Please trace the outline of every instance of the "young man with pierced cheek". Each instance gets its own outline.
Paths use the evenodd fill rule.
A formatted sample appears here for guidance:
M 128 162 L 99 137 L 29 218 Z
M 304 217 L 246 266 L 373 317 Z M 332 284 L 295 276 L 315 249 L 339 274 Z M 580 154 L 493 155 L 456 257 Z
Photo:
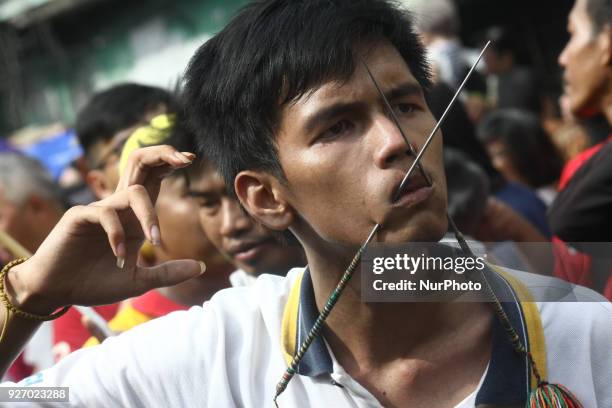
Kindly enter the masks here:
M 366 303 L 361 300 L 360 276 L 353 276 L 322 327 L 316 320 L 349 263 L 376 223 L 381 225 L 374 241 L 391 244 L 440 240 L 447 230 L 445 185 L 440 134 L 432 143 L 420 162 L 432 185 L 416 172 L 397 200 L 394 193 L 414 159 L 363 64 L 367 64 L 416 151 L 422 148 L 435 122 L 422 96 L 429 83 L 423 47 L 412 30 L 410 18 L 385 0 L 269 0 L 249 3 L 229 24 L 196 52 L 187 71 L 184 96 L 202 156 L 209 158 L 251 216 L 270 230 L 290 231 L 303 246 L 308 267 L 292 269 L 285 277 L 262 274 L 252 286 L 222 290 L 204 305 L 144 324 L 93 349 L 82 351 L 42 374 L 38 384 L 70 385 L 72 403 L 83 405 L 249 407 L 272 406 L 274 399 L 280 407 L 525 407 L 532 389 L 546 384 L 533 382 L 530 361 L 536 361 L 543 379 L 566 386 L 585 406 L 612 406 L 612 358 L 608 340 L 612 333 L 612 307 L 594 292 L 579 287 L 573 294 L 591 299 L 591 303 L 530 302 L 529 315 L 521 312 L 525 302 L 514 300 L 501 305 L 517 335 L 511 337 L 489 303 Z M 145 286 L 163 285 L 198 274 L 192 261 L 175 261 L 158 270 L 138 268 L 126 257 L 127 275 L 111 269 L 112 278 L 123 282 L 109 289 L 97 275 L 101 263 L 106 269 L 117 253 L 114 215 L 131 216 L 126 224 L 128 248 L 136 247 L 129 238 L 143 225 L 144 237 L 154 221 L 144 191 L 154 200 L 156 183 L 152 181 L 159 166 L 182 167 L 164 146 L 136 153 L 128 167 L 134 172 L 114 195 L 94 206 L 72 210 L 33 259 L 12 267 L 8 278 L 23 309 L 49 314 L 59 306 L 124 296 Z M 23 344 L 23 333 L 36 327 L 32 322 L 9 320 L 0 367 Z M 87 244 L 92 255 L 86 259 L 80 253 L 85 243 L 75 232 L 96 227 Z M 321 335 L 310 337 L 311 327 L 321 327 Z M 551 285 L 554 279 L 539 276 L 540 284 Z M 312 342 L 305 352 L 299 347 L 306 338 Z M 513 347 L 522 341 L 530 354 Z M 291 364 L 295 354 L 302 355 L 298 366 Z M 512 292 L 510 284 L 495 289 Z M 58 249 L 65 256 L 54 259 Z M 107 246 L 107 231 L 113 252 Z
M 235 182 L 236 192 L 247 211 L 270 228 L 281 230 L 289 228 L 302 243 L 307 257 L 317 309 L 321 309 L 363 240 L 377 222 L 384 226 L 378 238 L 382 242 L 437 242 L 446 232 L 446 188 L 443 170 L 441 137 L 436 139 L 421 163 L 433 182 L 429 188 L 420 177 L 414 177 L 406 193 L 395 201 L 393 197 L 407 169 L 414 160 L 364 67 L 357 62 L 352 78 L 344 83 L 328 82 L 284 109 L 277 136 L 278 155 L 285 179 L 280 179 L 268 173 L 249 170 L 238 173 Z M 490 308 L 478 303 L 440 304 L 363 304 L 361 298 L 358 277 L 340 299 L 328 321 L 325 336 L 338 361 L 351 376 L 365 387 L 384 405 L 405 406 L 422 403 L 436 393 L 437 385 L 430 378 L 436 378 L 446 384 L 444 396 L 436 396 L 436 405 L 452 406 L 465 398 L 478 384 L 489 360 L 490 326 Z M 385 40 L 379 40 L 360 47 L 355 52 L 372 70 L 405 129 L 409 129 L 414 149 L 420 149 L 435 122 L 425 102 L 422 89 L 395 48 Z M 413 357 L 409 349 L 418 349 L 430 358 L 429 362 Z M 393 342 L 381 334 L 393 331 Z

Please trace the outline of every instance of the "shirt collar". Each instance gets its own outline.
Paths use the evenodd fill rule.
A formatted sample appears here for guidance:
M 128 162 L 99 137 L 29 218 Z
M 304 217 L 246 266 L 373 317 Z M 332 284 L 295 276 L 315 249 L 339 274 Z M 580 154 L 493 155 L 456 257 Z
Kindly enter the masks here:
M 492 331 L 492 353 L 487 373 L 476 398 L 476 405 L 524 405 L 530 390 L 535 385 L 526 356 L 516 352 L 510 341 L 509 336 L 497 316 L 493 316 Z M 540 370 L 545 373 L 545 354 L 542 329 L 535 303 L 527 304 L 520 301 L 524 299 L 526 289 L 519 281 L 505 273 L 501 274 L 499 270 L 485 269 L 486 276 L 495 294 L 502 299 L 516 299 L 512 302 L 503 302 L 502 307 L 523 344 L 532 352 Z M 315 297 L 309 270 L 307 268 L 295 282 L 285 308 L 281 333 L 281 342 L 286 361 L 288 365 L 296 351 L 314 324 L 319 312 L 316 306 Z M 333 362 L 323 338 L 319 336 L 313 342 L 298 365 L 297 374 L 312 377 L 333 373 Z

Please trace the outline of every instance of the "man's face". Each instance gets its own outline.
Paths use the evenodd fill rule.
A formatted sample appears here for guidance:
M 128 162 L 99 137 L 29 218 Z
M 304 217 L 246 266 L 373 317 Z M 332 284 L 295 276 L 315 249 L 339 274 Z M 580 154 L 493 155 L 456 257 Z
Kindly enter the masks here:
M 486 144 L 486 148 L 494 168 L 502 174 L 506 180 L 528 185 L 528 182 L 524 179 L 516 168 L 510 149 L 503 142 L 495 141 Z
M 162 181 L 158 198 L 156 202 L 156 209 L 163 237 L 161 249 L 165 258 L 169 259 L 192 259 L 201 260 L 206 262 L 209 273 L 202 275 L 203 280 L 208 277 L 210 272 L 222 274 L 231 272 L 233 268 L 217 250 L 205 234 L 199 222 L 198 209 L 193 201 L 187 195 L 185 179 L 179 175 L 167 178 Z
M 35 251 L 49 231 L 41 231 L 44 226 L 40 225 L 36 222 L 32 222 L 34 218 L 30 210 L 30 206 L 27 202 L 19 205 L 6 198 L 1 185 L 0 187 L 0 230 L 6 233 L 31 252 Z
M 442 158 L 442 139 L 436 135 L 420 163 L 432 179 L 433 187 L 427 187 L 417 168 L 407 185 L 407 192 L 398 200 L 393 199 L 401 181 L 414 159 L 362 63 L 358 61 L 353 77 L 346 83 L 329 82 L 284 109 L 277 141 L 280 162 L 286 176 L 286 200 L 314 232 L 321 245 L 337 244 L 342 248 L 353 248 L 364 240 L 375 224 L 380 223 L 382 227 L 379 239 L 385 242 L 438 241 L 446 230 L 446 189 Z M 436 123 L 424 99 L 423 91 L 397 50 L 386 42 L 379 42 L 361 54 L 394 110 L 410 142 L 418 152 Z
M 263 273 L 284 274 L 292 267 L 303 266 L 301 246 L 283 246 L 275 238 L 272 233 L 253 221 L 250 217 L 243 212 L 238 202 L 227 194 L 225 184 L 221 176 L 208 163 L 202 170 L 200 174 L 190 182 L 189 195 L 193 197 L 199 208 L 198 212 L 200 223 L 206 235 L 221 253 L 237 267 L 252 275 L 258 275 Z
M 89 155 L 93 157 L 93 167 L 87 174 L 86 180 L 94 195 L 99 199 L 103 199 L 114 193 L 119 181 L 119 163 L 122 147 L 129 136 L 135 128 L 131 128 L 121 132 L 108 141 L 100 141 L 90 148 Z
M 559 57 L 559 64 L 565 68 L 564 80 L 565 84 L 565 94 L 569 95 L 570 107 L 573 113 L 578 115 L 583 114 L 586 110 L 601 109 L 601 100 L 607 85 L 609 70 L 609 38 L 606 42 L 606 30 L 598 34 L 594 34 L 592 23 L 586 9 L 587 0 L 577 0 L 569 16 L 568 25 L 568 30 L 570 34 L 570 39 Z
M 109 139 L 101 139 L 88 149 L 88 155 L 92 162 L 92 168 L 88 173 L 86 177 L 86 182 L 94 194 L 99 199 L 103 199 L 114 193 L 119 181 L 119 162 L 124 144 L 134 131 L 140 127 L 148 125 L 154 117 L 167 113 L 167 108 L 164 104 L 160 104 L 153 109 L 145 113 L 140 121 L 124 129 L 119 131 Z

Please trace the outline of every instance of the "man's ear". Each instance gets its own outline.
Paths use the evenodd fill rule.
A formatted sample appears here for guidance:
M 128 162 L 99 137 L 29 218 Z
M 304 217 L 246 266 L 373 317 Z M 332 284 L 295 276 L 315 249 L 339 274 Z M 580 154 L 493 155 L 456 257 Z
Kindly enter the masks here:
M 235 179 L 234 187 L 239 200 L 248 213 L 268 228 L 278 231 L 286 230 L 293 222 L 295 218 L 294 209 L 290 206 L 285 198 L 286 190 L 275 177 L 268 174 L 254 171 L 243 171 L 238 174 Z
M 94 194 L 99 200 L 106 198 L 114 192 L 107 181 L 104 172 L 96 169 L 88 171 L 86 175 L 85 180 L 87 184 Z
M 29 196 L 25 204 L 26 208 L 34 214 L 38 214 L 45 213 L 49 206 L 49 202 L 35 194 Z

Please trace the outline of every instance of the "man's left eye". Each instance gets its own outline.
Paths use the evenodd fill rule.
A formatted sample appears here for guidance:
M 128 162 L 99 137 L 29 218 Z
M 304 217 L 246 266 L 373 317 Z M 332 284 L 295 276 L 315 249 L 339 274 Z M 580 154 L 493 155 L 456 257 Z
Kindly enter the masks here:
M 408 103 L 399 103 L 395 105 L 398 112 L 402 114 L 409 114 L 414 112 L 417 108 L 414 104 Z

